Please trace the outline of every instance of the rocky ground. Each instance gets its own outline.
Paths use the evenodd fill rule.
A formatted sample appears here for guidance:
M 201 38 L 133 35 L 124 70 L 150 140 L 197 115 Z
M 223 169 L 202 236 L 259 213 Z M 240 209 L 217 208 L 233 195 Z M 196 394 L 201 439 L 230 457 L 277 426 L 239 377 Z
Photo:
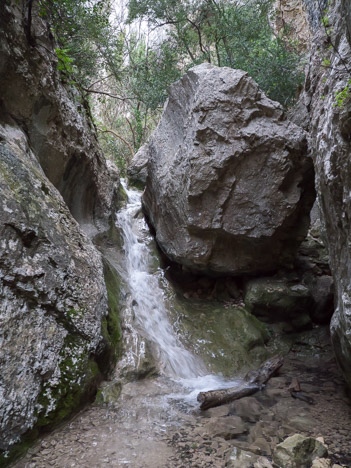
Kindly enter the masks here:
M 262 468 L 271 466 L 272 454 L 275 446 L 288 436 L 296 433 L 323 438 L 328 448 L 328 461 L 322 461 L 320 467 L 331 467 L 335 464 L 351 468 L 351 404 L 346 394 L 345 386 L 332 355 L 327 329 L 315 328 L 306 340 L 303 335 L 291 348 L 278 375 L 272 378 L 261 392 L 226 405 L 201 412 L 195 402 L 186 398 L 177 384 L 161 377 L 129 383 L 124 386 L 117 401 L 108 405 L 95 404 L 87 408 L 68 423 L 42 439 L 29 452 L 26 457 L 15 464 L 13 468 L 45 468 L 49 466 L 60 468 L 77 467 L 83 468 L 100 467 L 160 468 L 215 467 Z M 294 378 L 298 378 L 303 394 L 313 400 L 313 404 L 292 397 L 288 388 Z M 115 394 L 119 394 L 119 386 L 115 385 Z

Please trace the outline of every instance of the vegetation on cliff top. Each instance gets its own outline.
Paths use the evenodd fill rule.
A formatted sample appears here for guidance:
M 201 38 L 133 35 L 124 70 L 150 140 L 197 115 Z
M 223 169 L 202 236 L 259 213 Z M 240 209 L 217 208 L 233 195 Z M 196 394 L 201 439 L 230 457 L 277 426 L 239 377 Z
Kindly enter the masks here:
M 275 27 L 275 13 L 272 0 L 181 0 L 132 0 L 128 2 L 107 0 L 32 0 L 33 11 L 47 20 L 59 45 L 57 49 L 58 65 L 64 79 L 71 83 L 75 83 L 90 100 L 105 153 L 112 155 L 122 170 L 131 156 L 146 140 L 157 123 L 169 86 L 192 66 L 204 62 L 245 70 L 254 78 L 269 97 L 280 102 L 288 108 L 296 97 L 297 89 L 303 78 L 301 58 L 296 44 L 289 41 L 286 29 L 278 32 Z

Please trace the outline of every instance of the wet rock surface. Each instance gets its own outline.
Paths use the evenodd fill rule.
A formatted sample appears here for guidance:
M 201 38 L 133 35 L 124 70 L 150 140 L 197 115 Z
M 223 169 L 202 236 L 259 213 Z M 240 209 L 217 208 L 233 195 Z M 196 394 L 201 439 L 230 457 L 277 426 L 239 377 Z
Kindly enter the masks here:
M 79 467 L 83 468 L 111 466 L 115 467 L 148 468 L 228 467 L 271 468 L 274 449 L 288 437 L 297 433 L 307 437 L 323 437 L 328 449 L 328 458 L 315 461 L 319 467 L 338 465 L 344 467 L 351 466 L 350 432 L 351 428 L 351 407 L 346 395 L 343 380 L 330 353 L 331 349 L 326 329 L 319 328 L 312 331 L 292 345 L 279 374 L 268 382 L 264 390 L 256 395 L 201 413 L 183 389 L 163 378 L 147 380 L 127 384 L 123 389 L 120 399 L 112 406 L 107 407 L 95 406 L 88 408 L 73 421 L 39 442 L 24 459 L 16 463 L 14 468 Z M 314 405 L 291 397 L 288 387 L 297 375 L 303 392 L 313 398 Z M 171 384 L 172 394 L 167 397 Z
M 296 328 L 299 328 L 302 315 L 307 315 L 305 326 L 311 324 L 309 318 L 308 313 L 314 306 L 314 301 L 308 288 L 302 284 L 290 284 L 282 279 L 266 278 L 251 280 L 246 284 L 245 300 L 245 305 L 250 312 L 264 321 L 273 322 L 280 322 L 289 321 L 292 325 L 296 324 Z
M 0 215 L 1 251 L 0 255 L 1 337 L 0 363 L 1 367 L 0 431 L 1 437 L 0 449 L 5 450 L 41 418 L 41 425 L 50 424 L 58 411 L 62 417 L 70 413 L 99 372 L 93 358 L 102 342 L 101 323 L 108 310 L 107 297 L 101 259 L 99 254 L 69 212 L 61 196 L 47 179 L 34 155 L 28 146 L 25 134 L 15 127 L 0 125 L 0 194 L 1 198 Z
M 297 247 L 304 237 L 308 228 L 308 217 L 314 198 L 312 161 L 307 156 L 307 142 L 305 132 L 287 120 L 279 104 L 268 99 L 253 80 L 243 71 L 203 64 L 194 68 L 170 88 L 170 94 L 159 125 L 146 146 L 149 153 L 148 175 L 143 200 L 144 208 L 156 232 L 156 238 L 161 248 L 170 259 L 197 271 L 237 274 L 254 273 L 273 270 L 282 264 L 287 265 L 291 263 Z
M 270 340 L 270 335 L 264 324 L 242 307 L 229 303 L 212 302 L 208 304 L 202 301 L 191 301 L 178 298 L 175 302 L 175 308 L 178 313 L 176 321 L 176 331 L 182 337 L 182 341 L 188 349 L 202 358 L 211 372 L 220 373 L 226 377 L 235 375 L 250 367 L 263 361 L 268 355 L 265 345 Z

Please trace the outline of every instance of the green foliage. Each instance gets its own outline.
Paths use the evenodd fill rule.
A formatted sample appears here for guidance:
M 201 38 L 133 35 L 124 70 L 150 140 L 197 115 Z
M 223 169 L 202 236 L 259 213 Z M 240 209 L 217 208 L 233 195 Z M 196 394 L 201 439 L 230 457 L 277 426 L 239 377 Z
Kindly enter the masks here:
M 335 94 L 336 102 L 334 105 L 340 108 L 344 107 L 345 103 L 351 98 L 351 79 L 350 79 L 344 88 Z
M 69 74 L 73 73 L 72 63 L 74 60 L 67 55 L 69 51 L 67 50 L 69 49 L 63 49 L 57 48 L 55 49 L 58 59 L 58 69 L 65 72 Z
M 322 14 L 321 22 L 324 28 L 327 39 L 327 43 L 329 43 L 328 50 L 330 59 L 325 57 L 322 60 L 322 66 L 329 68 L 333 68 L 331 58 L 337 57 L 343 68 L 343 72 L 348 75 L 345 76 L 350 77 L 351 71 L 348 64 L 342 56 L 341 56 L 337 46 L 334 41 L 332 36 L 333 28 L 329 28 L 330 23 L 328 15 L 329 12 L 328 7 L 322 11 L 320 0 L 318 0 L 319 9 Z M 346 85 L 339 91 L 335 93 L 335 102 L 332 107 L 337 107 L 342 108 L 345 104 L 350 99 L 351 95 L 351 78 L 349 78 Z M 326 97 L 322 94 L 321 98 L 323 101 Z M 323 82 L 325 82 L 327 78 L 323 78 Z M 329 1 L 328 6 L 332 3 Z
M 137 152 L 141 145 L 143 134 L 143 127 L 140 110 L 139 109 L 137 106 L 134 110 L 134 116 L 136 124 L 136 140 L 135 149 Z
M 136 97 L 138 102 L 143 103 L 144 107 L 153 110 L 162 106 L 167 97 L 167 93 L 168 87 L 182 75 L 182 71 L 179 66 L 179 61 L 181 58 L 176 46 L 172 40 L 166 38 L 159 46 L 156 50 L 151 49 L 147 49 L 145 41 L 141 40 L 130 53 L 130 63 L 129 70 L 131 77 L 131 91 Z M 139 118 L 140 115 L 134 117 Z
M 128 152 L 128 148 L 125 148 L 118 139 L 114 138 L 111 134 L 105 133 L 99 137 L 99 142 L 102 148 L 105 155 L 110 159 L 115 162 L 115 163 L 119 169 L 121 176 L 124 177 L 126 176 L 127 161 L 129 156 Z
M 245 70 L 255 79 L 269 97 L 279 101 L 288 108 L 296 97 L 296 90 L 303 79 L 301 58 L 294 43 L 288 40 L 288 36 L 284 30 L 277 35 L 272 29 L 274 19 L 270 17 L 273 10 L 273 0 L 130 0 L 128 6 L 128 26 L 123 18 L 112 22 L 113 0 L 36 0 L 40 15 L 47 20 L 58 43 L 57 49 L 58 67 L 67 83 L 74 84 L 87 95 L 96 115 L 103 124 L 99 125 L 101 131 L 100 141 L 106 154 L 115 161 L 123 174 L 133 149 L 137 151 L 146 140 L 155 126 L 168 93 L 168 87 L 194 65 L 206 62 Z M 136 25 L 140 19 L 147 20 L 147 32 Z
M 70 75 L 74 73 L 76 80 L 85 86 L 98 74 L 99 70 L 108 60 L 108 56 L 114 50 L 115 40 L 109 21 L 110 6 L 109 1 L 101 0 L 96 1 L 90 0 L 39 0 L 39 15 L 48 21 L 60 48 L 56 50 L 59 60 L 59 70 L 65 72 Z
M 326 15 L 322 17 L 321 20 L 322 23 L 325 28 L 327 28 L 329 25 L 329 19 L 327 15 Z
M 152 82 L 152 90 L 158 94 L 153 97 L 161 99 L 165 94 L 166 87 L 172 79 L 178 76 L 191 66 L 206 61 L 217 65 L 243 69 L 251 75 L 271 98 L 280 101 L 284 106 L 289 106 L 296 96 L 296 90 L 303 80 L 301 57 L 295 44 L 288 40 L 287 32 L 283 30 L 279 36 L 272 31 L 270 13 L 272 6 L 271 0 L 248 0 L 244 2 L 233 0 L 229 1 L 219 0 L 172 1 L 164 0 L 131 0 L 129 4 L 129 21 L 142 18 L 146 20 L 156 28 L 162 25 L 168 25 L 168 33 L 155 52 L 148 55 L 147 70 L 153 70 L 153 53 L 158 61 L 155 68 L 159 71 Z

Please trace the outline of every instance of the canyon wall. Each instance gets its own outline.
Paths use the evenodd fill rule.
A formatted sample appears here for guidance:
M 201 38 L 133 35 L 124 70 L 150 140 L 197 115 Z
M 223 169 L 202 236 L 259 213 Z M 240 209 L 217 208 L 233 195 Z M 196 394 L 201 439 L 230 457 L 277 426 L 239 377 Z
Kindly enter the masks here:
M 94 129 L 88 116 L 85 102 L 78 92 L 64 82 L 58 70 L 54 40 L 47 26 L 33 9 L 31 38 L 25 33 L 26 1 L 6 2 L 0 10 L 0 224 L 1 239 L 0 262 L 0 452 L 5 460 L 9 453 L 19 449 L 23 435 L 33 437 L 41 427 L 49 426 L 66 417 L 87 398 L 93 395 L 98 382 L 116 357 L 120 334 L 117 311 L 111 296 L 117 288 L 114 274 L 107 264 L 103 266 L 102 258 L 90 239 L 93 234 L 109 229 L 118 200 L 119 184 L 117 171 L 108 168 L 98 146 Z M 106 289 L 106 276 L 110 289 Z
M 330 258 L 330 264 L 336 288 L 335 312 L 331 322 L 331 331 L 335 354 L 349 386 L 351 385 L 351 225 L 351 95 L 347 88 L 351 75 L 351 9 L 350 2 L 339 0 L 332 2 L 316 2 L 305 0 L 304 5 L 308 15 L 312 40 L 306 70 L 306 82 L 294 117 L 294 121 L 304 126 L 310 133 L 310 146 L 313 156 L 316 175 L 316 185 L 318 201 L 322 216 Z

